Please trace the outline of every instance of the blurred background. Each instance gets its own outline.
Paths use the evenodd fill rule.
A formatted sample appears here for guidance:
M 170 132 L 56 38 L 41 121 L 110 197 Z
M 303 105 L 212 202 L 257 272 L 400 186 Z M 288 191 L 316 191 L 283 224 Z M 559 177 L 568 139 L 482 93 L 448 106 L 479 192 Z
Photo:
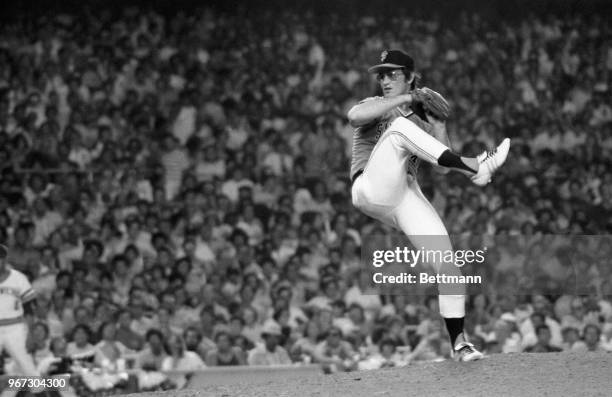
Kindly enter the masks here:
M 457 175 L 440 176 L 423 164 L 418 179 L 452 234 L 522 236 L 523 245 L 502 247 L 489 256 L 486 264 L 516 274 L 535 274 L 544 262 L 551 268 L 567 259 L 581 278 L 582 295 L 569 294 L 550 286 L 528 295 L 494 288 L 469 297 L 468 336 L 487 353 L 612 350 L 612 281 L 610 244 L 594 244 L 588 256 L 571 256 L 566 245 L 552 258 L 541 251 L 547 235 L 608 235 L 612 227 L 611 125 L 612 44 L 609 3 L 602 1 L 380 1 L 287 2 L 258 0 L 249 2 L 141 1 L 38 1 L 2 3 L 0 33 L 0 241 L 9 247 L 9 264 L 27 274 L 39 294 L 37 312 L 29 319 L 28 349 L 44 373 L 73 372 L 74 391 L 81 396 L 100 391 L 153 390 L 185 387 L 187 373 L 224 365 L 320 365 L 325 372 L 407 365 L 414 361 L 448 359 L 450 348 L 438 313 L 436 296 L 362 295 L 364 280 L 360 279 L 360 247 L 370 234 L 390 231 L 351 208 L 349 172 L 352 132 L 345 114 L 358 100 L 376 94 L 376 82 L 366 71 L 386 48 L 401 48 L 414 56 L 422 84 L 442 93 L 454 108 L 448 127 L 454 150 L 473 156 L 507 136 L 514 140 L 508 161 L 493 183 L 481 190 Z M 2 369 L 8 375 L 20 371 L 6 354 Z

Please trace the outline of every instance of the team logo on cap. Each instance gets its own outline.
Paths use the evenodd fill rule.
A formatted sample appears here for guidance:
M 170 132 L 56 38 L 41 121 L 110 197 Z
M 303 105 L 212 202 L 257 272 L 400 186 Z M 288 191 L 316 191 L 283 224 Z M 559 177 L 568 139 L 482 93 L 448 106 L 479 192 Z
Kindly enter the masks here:
M 381 53 L 381 62 L 385 62 L 387 55 L 388 57 L 388 52 L 389 51 L 385 50 Z

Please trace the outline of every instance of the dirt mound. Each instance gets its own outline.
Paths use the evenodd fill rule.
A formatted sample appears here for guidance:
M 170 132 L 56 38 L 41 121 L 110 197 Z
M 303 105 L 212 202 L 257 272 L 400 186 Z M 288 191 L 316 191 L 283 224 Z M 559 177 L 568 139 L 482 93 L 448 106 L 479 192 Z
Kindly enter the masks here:
M 210 396 L 221 397 L 255 396 L 259 397 L 278 396 L 296 397 L 307 396 L 325 397 L 346 396 L 354 397 L 365 396 L 423 396 L 428 397 L 441 396 L 445 397 L 458 396 L 612 396 L 612 354 L 598 353 L 580 354 L 570 353 L 524 354 L 492 355 L 478 362 L 468 363 L 443 362 L 414 364 L 408 367 L 328 375 L 320 375 L 299 379 L 272 380 L 239 378 L 233 384 L 209 386 L 202 389 L 167 392 L 162 394 L 174 397 Z M 133 395 L 136 396 L 162 396 L 161 392 Z

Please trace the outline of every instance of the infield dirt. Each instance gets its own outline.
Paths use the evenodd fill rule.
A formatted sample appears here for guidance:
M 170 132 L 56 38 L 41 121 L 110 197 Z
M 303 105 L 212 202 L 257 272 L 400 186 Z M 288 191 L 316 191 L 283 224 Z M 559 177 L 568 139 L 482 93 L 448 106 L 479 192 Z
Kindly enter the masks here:
M 348 396 L 352 397 L 411 396 L 433 397 L 474 396 L 612 396 L 612 353 L 561 353 L 533 354 L 516 354 L 494 355 L 473 363 L 457 363 L 451 361 L 413 364 L 407 367 L 317 376 L 300 379 L 270 380 L 241 377 L 232 384 L 208 386 L 196 390 L 192 389 L 154 393 L 144 393 L 131 395 L 135 397 L 169 396 L 174 397 L 234 397 L 251 396 L 260 397 L 289 396 L 293 397 L 310 396 L 323 397 Z

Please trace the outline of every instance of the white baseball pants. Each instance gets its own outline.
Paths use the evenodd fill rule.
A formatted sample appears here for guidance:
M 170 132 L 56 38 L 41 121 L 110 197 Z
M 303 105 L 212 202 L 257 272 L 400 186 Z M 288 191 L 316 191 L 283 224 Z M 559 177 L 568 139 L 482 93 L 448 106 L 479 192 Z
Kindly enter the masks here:
M 389 127 L 380 138 L 375 147 L 362 174 L 355 179 L 351 190 L 353 205 L 364 213 L 386 224 L 401 230 L 409 239 L 416 249 L 423 247 L 427 250 L 453 250 L 447 230 L 438 214 L 422 192 L 415 177 L 407 173 L 409 157 L 416 155 L 423 160 L 434 164 L 446 147 L 406 118 L 398 118 Z M 465 288 L 453 284 L 452 293 L 442 284 L 438 284 L 440 314 L 446 318 L 459 318 L 465 316 Z M 440 263 L 431 263 L 435 271 L 451 275 L 461 275 L 460 269 L 456 266 Z M 423 133 L 432 139 L 423 138 Z M 425 236 L 437 236 L 429 239 Z

